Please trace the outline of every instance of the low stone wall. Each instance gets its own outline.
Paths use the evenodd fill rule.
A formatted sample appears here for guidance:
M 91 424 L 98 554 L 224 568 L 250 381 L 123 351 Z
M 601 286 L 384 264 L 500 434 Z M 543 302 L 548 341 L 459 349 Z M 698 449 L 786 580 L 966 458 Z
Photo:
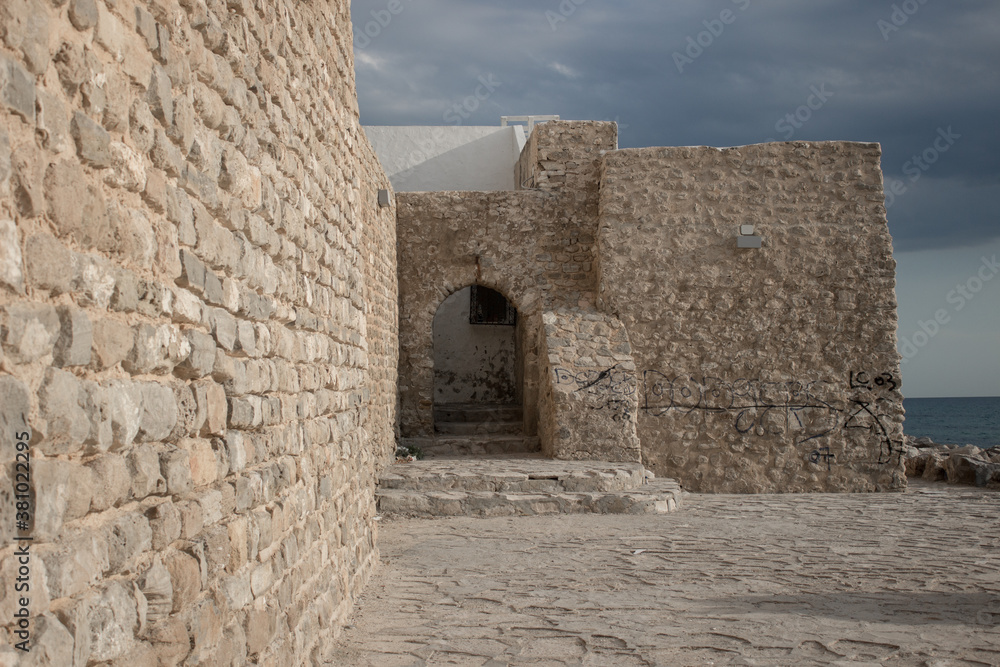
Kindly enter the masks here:
M 0 478 L 0 664 L 18 654 L 18 614 L 26 607 L 31 665 L 314 664 L 340 625 L 376 559 L 373 491 L 377 472 L 394 450 L 397 330 L 394 209 L 376 207 L 376 188 L 389 186 L 357 122 L 348 1 L 292 2 L 11 0 L 0 3 L 0 457 L 4 473 Z M 30 547 L 30 593 L 14 592 L 24 544 Z M 13 497 L 24 479 L 31 502 Z
M 640 443 L 636 431 L 638 406 L 635 367 L 626 330 L 617 319 L 595 311 L 575 312 L 558 310 L 542 313 L 542 382 L 539 433 L 543 453 L 554 458 L 607 461 L 641 461 Z
M 607 154 L 602 175 L 598 261 L 600 307 L 625 323 L 636 364 L 639 399 L 638 431 L 646 465 L 658 474 L 677 478 L 690 490 L 723 492 L 866 491 L 905 488 L 901 453 L 903 412 L 895 329 L 894 261 L 886 223 L 878 144 L 794 142 L 721 149 L 702 147 L 633 149 Z M 736 248 L 740 226 L 750 224 L 763 239 L 763 248 Z

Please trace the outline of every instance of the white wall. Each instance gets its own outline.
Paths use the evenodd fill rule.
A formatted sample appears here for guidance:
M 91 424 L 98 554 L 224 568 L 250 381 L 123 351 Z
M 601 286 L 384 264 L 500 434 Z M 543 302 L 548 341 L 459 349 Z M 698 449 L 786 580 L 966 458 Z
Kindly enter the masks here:
M 447 298 L 438 309 L 433 324 L 434 368 L 434 404 L 457 403 L 516 403 L 515 338 L 516 328 L 512 326 L 476 325 L 469 324 L 470 288 L 466 287 Z
M 523 126 L 500 127 L 496 126 L 366 126 L 364 130 L 396 192 L 437 191 L 498 191 L 514 189 L 514 169 L 525 141 Z

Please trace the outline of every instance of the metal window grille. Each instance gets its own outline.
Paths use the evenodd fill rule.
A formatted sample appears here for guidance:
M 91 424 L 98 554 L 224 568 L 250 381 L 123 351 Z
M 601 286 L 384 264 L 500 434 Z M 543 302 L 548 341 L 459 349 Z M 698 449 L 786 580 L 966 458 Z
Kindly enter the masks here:
M 511 326 L 516 324 L 516 310 L 502 294 L 494 290 L 481 286 L 471 285 L 469 324 L 486 325 L 504 325 Z

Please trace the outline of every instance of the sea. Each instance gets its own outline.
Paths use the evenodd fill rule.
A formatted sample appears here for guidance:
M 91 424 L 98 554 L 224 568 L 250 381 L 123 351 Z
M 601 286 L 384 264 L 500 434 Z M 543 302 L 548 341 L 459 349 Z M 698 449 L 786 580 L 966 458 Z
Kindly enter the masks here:
M 907 435 L 915 437 L 928 437 L 938 444 L 972 444 L 983 448 L 1000 446 L 1000 397 L 957 398 L 904 398 L 905 417 L 904 431 Z

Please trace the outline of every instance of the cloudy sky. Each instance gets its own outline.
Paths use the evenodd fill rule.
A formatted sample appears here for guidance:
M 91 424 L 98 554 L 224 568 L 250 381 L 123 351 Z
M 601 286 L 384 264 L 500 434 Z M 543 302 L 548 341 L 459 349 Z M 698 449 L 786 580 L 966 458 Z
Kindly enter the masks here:
M 564 119 L 617 120 L 620 147 L 687 145 L 734 146 L 777 139 L 880 141 L 890 206 L 888 214 L 898 265 L 899 328 L 905 396 L 1000 396 L 1000 269 L 993 258 L 1000 257 L 1000 5 L 991 0 L 611 0 L 354 0 L 355 51 L 361 120 L 365 125 L 446 125 L 456 122 L 456 107 L 487 80 L 492 90 L 474 112 L 460 111 L 465 125 L 498 125 L 500 115 L 558 114 Z

